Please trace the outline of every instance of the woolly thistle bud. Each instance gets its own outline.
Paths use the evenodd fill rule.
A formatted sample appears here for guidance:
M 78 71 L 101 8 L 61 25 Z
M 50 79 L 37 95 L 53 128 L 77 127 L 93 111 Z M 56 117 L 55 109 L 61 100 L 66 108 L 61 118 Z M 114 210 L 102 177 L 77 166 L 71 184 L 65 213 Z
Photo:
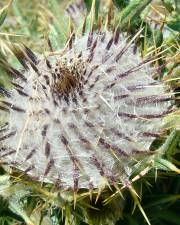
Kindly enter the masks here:
M 113 185 L 120 182 L 126 182 L 133 171 L 131 164 L 136 155 L 147 153 L 152 142 L 159 134 L 162 123 L 163 117 L 171 112 L 170 99 L 169 94 L 165 94 L 165 86 L 162 82 L 154 80 L 151 75 L 152 71 L 149 65 L 150 60 L 143 60 L 134 52 L 133 45 L 116 29 L 115 33 L 108 31 L 102 31 L 86 33 L 80 37 L 69 38 L 69 46 L 60 54 L 38 58 L 26 47 L 22 50 L 14 49 L 14 53 L 23 66 L 25 71 L 18 71 L 6 64 L 7 69 L 14 77 L 12 83 L 14 88 L 9 92 L 1 87 L 1 92 L 5 97 L 1 102 L 0 109 L 9 115 L 8 123 L 1 128 L 0 135 L 1 150 L 0 155 L 1 161 L 6 162 L 10 165 L 19 169 L 39 180 L 53 183 L 59 181 L 62 188 L 71 188 L 76 191 L 80 188 L 86 188 L 91 190 L 100 186 L 103 181 Z

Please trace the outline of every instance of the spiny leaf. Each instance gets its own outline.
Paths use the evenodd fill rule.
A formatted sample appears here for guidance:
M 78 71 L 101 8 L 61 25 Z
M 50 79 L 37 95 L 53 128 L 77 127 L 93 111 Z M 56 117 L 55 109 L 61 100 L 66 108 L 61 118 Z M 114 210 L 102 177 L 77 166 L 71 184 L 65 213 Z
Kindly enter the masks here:
M 161 158 L 159 156 L 157 159 L 156 157 L 155 163 L 158 163 L 169 170 L 169 171 L 173 171 L 180 174 L 180 169 L 179 169 L 173 164 L 169 161 Z

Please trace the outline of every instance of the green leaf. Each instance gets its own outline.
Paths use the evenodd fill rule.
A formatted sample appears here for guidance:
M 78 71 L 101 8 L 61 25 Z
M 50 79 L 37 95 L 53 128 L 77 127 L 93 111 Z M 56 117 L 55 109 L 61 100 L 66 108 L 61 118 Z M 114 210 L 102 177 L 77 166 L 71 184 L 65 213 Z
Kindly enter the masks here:
M 129 0 L 113 0 L 114 5 L 118 8 L 121 9 L 125 7 L 129 4 Z
M 168 27 L 175 31 L 180 32 L 180 16 L 177 15 L 173 17 L 172 20 L 170 20 L 167 24 Z
M 90 12 L 92 3 L 92 0 L 84 0 L 86 7 L 88 12 Z
M 165 204 L 169 203 L 170 202 L 174 202 L 180 199 L 180 195 L 177 195 L 173 194 L 171 195 L 156 195 L 153 200 L 154 201 L 149 200 L 151 201 L 148 201 L 147 205 L 144 206 L 145 209 L 149 209 L 147 208 L 151 209 L 151 208 L 162 204 L 162 205 Z M 153 198 L 152 196 L 151 199 Z
M 137 219 L 136 221 L 136 217 L 135 219 L 132 215 L 127 215 L 126 217 L 128 221 L 129 225 L 139 225 Z
M 98 19 L 98 15 L 100 6 L 100 0 L 96 0 L 95 9 L 95 15 L 96 21 Z
M 176 9 L 177 12 L 180 13 L 180 1 L 178 0 L 174 0 Z
M 133 18 L 140 15 L 140 14 L 145 8 L 152 0 L 135 0 L 131 1 L 129 5 L 121 12 L 119 16 L 119 20 L 120 26 L 122 29 L 126 27 Z
M 176 147 L 180 140 L 180 130 L 173 130 L 170 135 L 169 135 L 167 139 L 161 148 L 164 153 L 166 153 L 167 156 L 172 155 L 176 152 L 174 152 L 176 148 Z
M 162 2 L 166 9 L 170 12 L 172 12 L 174 9 L 173 4 L 174 6 L 173 1 L 174 0 L 166 0 L 162 1 Z M 178 0 L 178 1 L 179 1 L 180 0 Z
M 154 40 L 156 47 L 156 48 L 160 46 L 161 46 L 161 45 L 163 41 L 163 34 L 161 30 L 155 30 L 154 33 Z
M 162 221 L 162 219 L 169 222 L 169 224 L 173 224 L 171 223 L 178 225 L 180 224 L 180 219 L 179 215 L 178 215 L 172 211 L 168 210 L 164 211 L 160 212 L 162 211 L 157 211 L 155 212 L 155 216 L 159 217 Z
M 169 161 L 161 158 L 159 157 L 155 159 L 155 163 L 157 163 L 161 165 L 163 165 L 161 166 L 168 169 L 166 170 L 173 171 L 179 173 L 180 173 L 180 169 L 179 169 L 173 164 Z

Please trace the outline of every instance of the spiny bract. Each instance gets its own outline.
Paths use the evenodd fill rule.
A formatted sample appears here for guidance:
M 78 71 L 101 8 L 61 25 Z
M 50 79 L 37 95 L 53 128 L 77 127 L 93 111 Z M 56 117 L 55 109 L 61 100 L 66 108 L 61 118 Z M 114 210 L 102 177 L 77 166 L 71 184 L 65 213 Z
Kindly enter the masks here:
M 159 135 L 161 125 L 164 116 L 171 112 L 170 95 L 165 93 L 165 85 L 161 82 L 152 79 L 152 70 L 149 65 L 150 59 L 142 60 L 134 51 L 134 46 L 116 29 L 115 33 L 108 31 L 99 31 L 86 33 L 80 37 L 71 36 L 67 46 L 61 54 L 38 58 L 26 47 L 22 50 L 13 50 L 16 56 L 24 67 L 24 71 L 18 71 L 7 65 L 8 71 L 15 77 L 12 82 L 14 89 L 9 92 L 1 87 L 1 91 L 5 96 L 0 107 L 5 113 L 9 113 L 7 124 L 2 127 L 0 135 L 1 147 L 0 156 L 2 161 L 19 169 L 30 175 L 35 179 L 48 182 L 59 182 L 62 188 L 71 188 L 75 190 L 82 188 L 92 189 L 106 183 L 113 184 L 126 182 L 134 169 L 130 165 L 135 156 L 149 151 L 150 146 L 155 137 Z
M 68 15 L 75 24 L 78 25 L 82 22 L 84 18 L 87 13 L 86 11 L 86 7 L 83 0 L 79 0 L 79 1 L 74 2 L 69 5 L 66 10 L 67 15 Z

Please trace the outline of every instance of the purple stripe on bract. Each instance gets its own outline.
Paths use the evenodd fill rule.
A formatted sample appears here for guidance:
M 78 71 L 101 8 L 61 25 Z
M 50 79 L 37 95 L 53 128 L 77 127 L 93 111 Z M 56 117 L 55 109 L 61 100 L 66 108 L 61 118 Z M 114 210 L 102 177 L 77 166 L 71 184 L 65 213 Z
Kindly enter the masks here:
M 14 132 L 9 132 L 11 133 L 7 134 L 2 137 L 0 137 L 0 141 L 2 141 L 11 137 L 15 135 L 16 133 L 16 131 L 12 131 Z
M 51 147 L 48 141 L 45 146 L 45 154 L 46 158 L 48 158 L 50 154 Z
M 5 153 L 0 156 L 0 158 L 4 158 L 5 157 L 13 154 L 16 153 L 16 150 L 12 150 L 10 151 Z
M 153 96 L 148 96 L 137 98 L 135 104 L 138 105 L 149 103 L 157 103 L 167 101 L 173 100 L 172 99 L 171 97 L 167 97 L 163 96 L 151 95 Z
M 105 173 L 103 169 L 103 165 L 97 158 L 94 154 L 90 157 L 91 162 L 95 165 L 99 172 L 102 177 L 103 175 L 104 177 Z
M 93 37 L 93 32 L 89 32 L 87 43 L 87 48 L 88 48 L 92 45 Z
M 163 117 L 168 114 L 172 112 L 173 112 L 173 110 L 169 110 L 162 113 L 156 114 L 150 114 L 138 115 L 127 113 L 122 113 L 124 112 L 118 113 L 118 116 L 123 117 L 131 118 L 144 119 L 154 119 Z
M 54 159 L 51 158 L 48 163 L 44 173 L 44 176 L 47 176 L 54 165 L 55 162 Z
M 119 40 L 120 33 L 120 29 L 118 27 L 115 32 L 114 39 L 114 44 L 117 45 Z
M 113 41 L 113 36 L 109 41 L 106 47 L 106 50 L 109 50 L 111 48 Z
M 26 161 L 32 158 L 35 153 L 36 153 L 35 149 L 31 150 L 31 151 L 27 156 L 25 160 Z

